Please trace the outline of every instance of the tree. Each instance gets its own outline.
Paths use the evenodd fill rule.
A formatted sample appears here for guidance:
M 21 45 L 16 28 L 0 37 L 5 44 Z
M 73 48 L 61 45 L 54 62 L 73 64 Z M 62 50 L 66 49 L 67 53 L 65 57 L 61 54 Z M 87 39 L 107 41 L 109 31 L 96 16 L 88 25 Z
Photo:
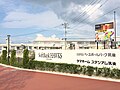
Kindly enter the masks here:
M 15 65 L 16 63 L 16 51 L 14 50 L 12 50 L 11 55 L 10 61 L 10 65 Z
M 1 63 L 6 64 L 8 64 L 7 57 L 7 51 L 5 50 L 2 51 L 1 59 Z
M 28 49 L 25 49 L 23 53 L 23 67 L 26 68 L 28 67 L 29 61 L 29 53 Z
M 1 62 L 1 55 L 0 57 L 0 64 Z

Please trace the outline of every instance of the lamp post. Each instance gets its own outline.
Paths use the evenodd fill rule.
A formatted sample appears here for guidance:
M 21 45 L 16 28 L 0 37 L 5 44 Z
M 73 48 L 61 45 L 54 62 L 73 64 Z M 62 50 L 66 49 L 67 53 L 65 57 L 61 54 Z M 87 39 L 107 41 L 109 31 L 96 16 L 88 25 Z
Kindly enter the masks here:
M 67 31 L 66 30 L 68 27 L 68 23 L 63 23 L 65 24 L 61 24 L 63 25 L 65 30 L 64 34 L 65 36 L 64 35 L 65 39 L 65 49 L 66 51 L 66 46 L 67 42 L 66 44 L 67 38 L 66 37 Z
M 8 62 L 10 65 L 10 55 L 9 57 L 10 53 L 10 35 L 7 35 L 7 50 Z
M 115 36 L 114 34 L 115 40 L 115 49 L 117 49 L 116 44 L 116 11 L 114 11 L 114 30 Z

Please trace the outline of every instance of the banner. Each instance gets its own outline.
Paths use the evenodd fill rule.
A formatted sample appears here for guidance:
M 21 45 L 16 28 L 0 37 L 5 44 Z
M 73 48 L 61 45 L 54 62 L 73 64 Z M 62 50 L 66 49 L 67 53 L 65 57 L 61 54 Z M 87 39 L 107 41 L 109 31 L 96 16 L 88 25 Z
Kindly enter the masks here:
M 105 49 L 106 50 L 36 50 L 35 53 L 35 60 L 39 61 L 43 61 L 57 63 L 65 63 L 72 64 L 83 65 L 87 66 L 100 67 L 118 68 L 120 69 L 120 50 L 110 49 L 109 50 Z
M 95 25 L 95 38 L 97 41 L 102 40 L 106 40 L 110 41 L 113 40 L 114 32 L 114 23 L 112 22 L 108 23 L 99 24 Z

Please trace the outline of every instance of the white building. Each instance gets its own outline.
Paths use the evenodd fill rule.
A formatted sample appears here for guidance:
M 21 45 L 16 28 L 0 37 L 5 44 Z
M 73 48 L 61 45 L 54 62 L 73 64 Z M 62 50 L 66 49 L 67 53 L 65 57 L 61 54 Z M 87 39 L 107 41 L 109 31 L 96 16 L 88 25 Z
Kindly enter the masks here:
M 22 50 L 26 48 L 29 50 L 39 50 L 54 49 L 63 49 L 64 51 L 65 47 L 65 40 L 60 39 L 56 38 L 45 38 L 41 36 L 41 38 L 40 36 L 38 40 L 37 38 L 34 42 L 26 44 L 21 43 L 23 44 L 12 44 L 11 42 L 10 46 L 10 50 Z M 97 45 L 94 39 L 79 39 L 77 40 L 67 40 L 66 43 L 66 49 L 72 49 L 70 50 L 79 49 L 96 49 L 97 47 Z M 4 50 L 7 49 L 7 44 L 0 44 L 0 50 Z M 120 46 L 120 37 L 117 37 L 117 48 L 119 48 Z M 104 45 L 103 42 L 99 42 L 99 49 L 103 49 Z M 107 45 L 108 45 L 110 49 L 110 42 L 107 42 L 106 46 Z

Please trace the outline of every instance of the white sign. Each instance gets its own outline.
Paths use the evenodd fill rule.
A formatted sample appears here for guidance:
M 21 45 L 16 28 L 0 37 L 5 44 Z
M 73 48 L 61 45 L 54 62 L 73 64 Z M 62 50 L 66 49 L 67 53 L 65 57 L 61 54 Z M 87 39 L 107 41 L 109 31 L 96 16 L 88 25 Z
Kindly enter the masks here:
M 97 67 L 103 67 L 118 68 L 120 69 L 120 50 L 111 49 L 107 50 L 109 49 L 105 50 L 107 49 L 103 50 L 98 50 L 89 49 L 85 50 L 36 50 L 35 53 L 35 60 L 40 61 L 52 62 L 57 63 L 65 63 L 72 64 L 83 65 Z

